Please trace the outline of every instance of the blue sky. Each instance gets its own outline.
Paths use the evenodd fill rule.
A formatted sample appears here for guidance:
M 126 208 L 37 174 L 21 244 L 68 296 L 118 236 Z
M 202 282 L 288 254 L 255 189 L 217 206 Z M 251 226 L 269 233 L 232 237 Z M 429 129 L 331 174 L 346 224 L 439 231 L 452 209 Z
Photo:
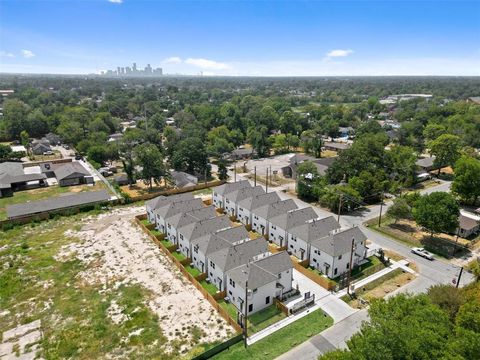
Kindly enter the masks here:
M 276 76 L 311 75 L 480 75 L 480 1 L 415 1 L 360 1 L 221 1 L 61 0 L 0 0 L 0 72 L 60 73 L 94 73 L 119 66 L 128 66 L 135 61 L 140 68 L 149 63 L 154 67 L 162 67 L 165 73 L 228 75 L 253 75 Z

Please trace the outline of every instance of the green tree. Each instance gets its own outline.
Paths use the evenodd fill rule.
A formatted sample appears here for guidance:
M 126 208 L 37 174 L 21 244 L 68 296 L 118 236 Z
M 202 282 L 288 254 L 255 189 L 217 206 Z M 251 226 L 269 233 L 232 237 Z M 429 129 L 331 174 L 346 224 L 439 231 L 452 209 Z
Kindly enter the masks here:
M 429 231 L 432 238 L 434 233 L 451 233 L 455 231 L 458 226 L 459 211 L 459 207 L 455 199 L 451 194 L 444 192 L 433 192 L 433 193 L 421 196 L 415 204 L 413 211 L 413 216 L 418 225 L 422 226 Z
M 30 154 L 30 137 L 27 131 L 26 132 L 25 130 L 20 133 L 20 140 L 21 144 L 25 147 L 28 157 Z
M 436 139 L 429 142 L 430 153 L 436 157 L 434 161 L 434 165 L 440 167 L 449 166 L 453 166 L 460 157 L 461 155 L 460 151 L 461 147 L 460 144 L 460 139 L 458 136 L 449 134 L 443 134 Z M 440 168 L 439 171 L 440 174 Z
M 225 161 L 223 160 L 222 160 L 218 162 L 218 176 L 219 180 L 227 180 L 228 178 L 228 172 Z
M 427 294 L 430 299 L 433 303 L 439 307 L 448 314 L 451 321 L 455 321 L 455 318 L 460 308 L 465 302 L 465 297 L 462 295 L 461 290 L 451 285 L 440 284 L 432 286 L 428 289 Z
M 0 162 L 4 162 L 11 159 L 12 157 L 12 152 L 10 146 L 2 144 L 0 144 Z
M 393 206 L 392 204 L 387 211 L 387 215 L 392 218 L 395 219 L 395 224 L 396 224 L 398 220 L 405 219 L 410 219 L 412 216 L 412 210 L 405 198 L 398 197 L 400 198 L 396 198 L 393 202 Z
M 319 158 L 321 157 L 321 151 L 323 143 L 320 132 L 312 130 L 305 130 L 301 135 L 301 144 L 305 152 Z
M 296 185 L 298 197 L 305 199 L 312 200 L 316 198 L 315 194 L 315 190 L 314 186 L 320 176 L 317 168 L 313 162 L 309 161 L 305 161 L 298 166 L 297 171 L 297 183 Z
M 30 107 L 22 101 L 17 99 L 7 99 L 3 104 L 3 113 L 4 113 L 2 121 L 3 121 L 7 138 L 11 140 L 20 138 L 20 133 L 23 131 L 28 129 L 27 118 L 28 114 L 30 110 Z
M 159 149 L 155 145 L 146 143 L 139 145 L 135 148 L 135 152 L 136 158 L 138 165 L 143 169 L 139 172 L 144 181 L 152 188 L 152 178 L 155 182 L 159 182 L 166 174 L 165 166 L 163 161 L 163 157 Z
M 250 127 L 247 132 L 247 139 L 248 141 L 256 152 L 258 157 L 264 157 L 269 155 L 270 149 L 270 144 L 268 134 L 268 129 L 264 125 L 259 127 Z
M 464 202 L 468 202 L 474 205 L 480 196 L 480 160 L 471 157 L 463 156 L 455 163 L 455 177 L 451 186 L 452 192 L 461 198 Z
M 183 171 L 192 174 L 204 175 L 205 173 L 209 174 L 209 166 L 207 154 L 204 144 L 198 137 L 189 137 L 180 141 L 175 147 L 174 153 L 171 159 L 171 163 L 176 170 Z
M 332 211 L 336 213 L 339 211 L 339 207 L 341 203 L 341 213 L 342 213 L 354 210 L 361 206 L 363 200 L 359 192 L 347 184 L 345 185 L 338 185 L 329 185 L 322 188 L 319 194 L 319 201 L 321 205 L 327 207 Z

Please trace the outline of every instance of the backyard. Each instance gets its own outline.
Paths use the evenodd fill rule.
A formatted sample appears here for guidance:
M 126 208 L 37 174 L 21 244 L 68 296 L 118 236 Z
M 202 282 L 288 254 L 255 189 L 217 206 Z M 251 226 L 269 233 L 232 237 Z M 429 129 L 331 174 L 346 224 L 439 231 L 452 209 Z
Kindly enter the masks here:
M 68 193 L 75 193 L 87 191 L 96 191 L 106 189 L 103 183 L 99 181 L 94 185 L 82 185 L 61 187 L 57 185 L 50 186 L 33 189 L 14 192 L 13 196 L 0 198 L 0 220 L 3 220 L 7 218 L 6 207 L 8 205 L 18 204 L 33 201 L 42 200 Z
M 298 345 L 329 327 L 333 324 L 333 320 L 322 312 L 322 310 L 317 310 L 292 323 L 257 342 L 249 346 L 245 349 L 242 342 L 236 344 L 214 357 L 214 359 L 221 360 L 257 359 L 266 360 L 274 359 L 297 345 Z

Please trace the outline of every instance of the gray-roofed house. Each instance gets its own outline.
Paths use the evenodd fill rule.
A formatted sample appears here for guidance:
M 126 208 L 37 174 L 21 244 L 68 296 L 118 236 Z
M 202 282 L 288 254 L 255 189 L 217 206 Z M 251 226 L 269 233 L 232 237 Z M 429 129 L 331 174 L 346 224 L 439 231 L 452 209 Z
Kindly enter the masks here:
M 13 192 L 41 186 L 46 186 L 47 184 L 45 175 L 40 173 L 25 174 L 22 163 L 16 162 L 4 162 L 0 164 L 0 198 L 13 195 Z
M 171 176 L 177 188 L 182 188 L 197 185 L 198 181 L 198 177 L 195 176 L 181 171 L 171 171 Z
M 435 156 L 430 156 L 432 157 L 427 157 L 418 159 L 416 162 L 417 167 L 422 171 L 425 172 L 429 172 L 438 169 L 439 167 L 434 165 L 434 162 L 436 158 Z
M 185 200 L 192 199 L 194 198 L 193 194 L 189 192 L 185 193 L 168 196 L 159 196 L 149 200 L 145 202 L 147 214 L 148 221 L 151 223 L 155 223 L 155 217 L 154 210 L 170 202 Z
M 270 219 L 276 216 L 287 213 L 289 211 L 294 210 L 298 208 L 293 199 L 288 199 L 286 200 L 280 201 L 269 204 L 256 208 L 253 212 L 252 226 L 252 230 L 253 230 L 260 234 L 269 236 L 270 224 Z
M 184 213 L 195 209 L 199 209 L 204 207 L 202 200 L 198 198 L 194 198 L 185 200 L 181 199 L 173 199 L 173 201 L 167 201 L 162 204 L 154 210 L 156 228 L 162 233 L 165 234 L 167 233 L 167 224 L 166 219 L 176 214 Z
M 54 174 L 60 186 L 69 186 L 83 184 L 87 183 L 87 179 L 90 178 L 93 183 L 93 178 L 87 169 L 79 162 L 71 162 L 54 168 Z
M 54 197 L 44 200 L 27 202 L 21 204 L 9 205 L 6 207 L 8 219 L 16 219 L 24 217 L 28 217 L 34 215 L 47 212 L 48 213 L 59 211 L 72 208 L 77 208 L 89 205 L 105 203 L 109 201 L 110 197 L 106 190 L 101 190 L 101 191 L 79 192 L 81 193 L 70 194 Z
M 49 133 L 45 135 L 45 137 L 49 142 L 52 145 L 60 145 L 61 143 L 61 139 L 59 135 L 53 133 Z
M 286 247 L 287 245 L 289 235 L 289 231 L 293 228 L 305 223 L 307 221 L 318 218 L 318 214 L 310 206 L 305 208 L 299 209 L 286 212 L 273 217 L 270 219 L 269 240 L 281 247 Z
M 260 186 L 253 187 L 249 187 L 240 189 L 229 193 L 225 195 L 225 210 L 228 215 L 231 216 L 237 217 L 238 215 L 239 202 L 248 198 L 263 194 L 265 194 L 265 190 Z
M 310 265 L 330 278 L 335 278 L 342 275 L 349 270 L 352 245 L 352 239 L 354 243 L 352 261 L 352 269 L 364 262 L 367 252 L 366 242 L 367 238 L 363 232 L 357 227 L 353 227 L 345 230 L 337 231 L 323 238 L 316 239 L 311 242 Z
M 220 216 L 207 219 L 197 221 L 179 228 L 178 229 L 178 238 L 179 250 L 187 257 L 191 258 L 192 254 L 192 241 L 208 234 L 214 233 L 218 231 L 227 229 L 231 227 L 231 222 L 227 216 Z
M 207 256 L 208 266 L 208 278 L 220 291 L 224 291 L 226 287 L 225 280 L 226 272 L 237 267 L 245 264 L 251 261 L 255 261 L 267 256 L 269 255 L 267 241 L 263 238 L 259 238 L 254 240 L 246 241 L 240 244 L 221 249 Z
M 226 275 L 227 296 L 240 312 L 245 314 L 245 295 L 249 289 L 247 303 L 248 307 L 247 312 L 251 314 L 273 305 L 275 298 L 281 299 L 285 293 L 292 289 L 293 271 L 293 266 L 290 258 L 287 252 L 283 251 L 266 257 L 257 261 L 245 264 L 228 271 Z
M 33 144 L 32 147 L 32 151 L 34 155 L 42 155 L 47 152 L 52 151 L 52 150 L 49 144 L 40 142 L 39 143 Z
M 232 160 L 248 159 L 253 157 L 256 153 L 253 148 L 238 148 L 236 149 L 235 149 L 230 153 L 228 157 Z
M 190 211 L 178 213 L 168 217 L 165 219 L 166 225 L 166 236 L 169 241 L 175 244 L 179 244 L 178 237 L 178 229 L 179 229 L 192 223 L 202 220 L 204 220 L 216 217 L 217 214 L 213 206 L 208 206 L 204 207 L 201 207 Z
M 312 220 L 293 228 L 289 231 L 288 244 L 288 251 L 301 260 L 309 259 L 310 255 L 310 246 L 312 242 L 329 235 L 333 231 L 340 229 L 340 225 L 333 216 Z
M 237 216 L 240 222 L 246 225 L 252 225 L 253 212 L 260 207 L 266 205 L 274 203 L 280 201 L 280 198 L 276 192 L 268 193 L 246 198 L 238 202 L 238 212 Z
M 336 157 L 317 158 L 310 156 L 302 154 L 294 154 L 289 160 L 289 164 L 281 169 L 284 177 L 295 179 L 297 178 L 297 171 L 299 165 L 306 161 L 310 161 L 314 164 L 318 171 L 321 176 L 325 176 L 328 169 L 333 163 L 336 159 Z
M 213 253 L 221 249 L 242 243 L 249 240 L 249 235 L 244 226 L 238 226 L 222 230 L 192 240 L 191 243 L 194 266 L 202 272 L 207 272 L 208 266 L 207 258 L 209 254 Z
M 472 213 L 461 211 L 459 218 L 459 227 L 457 230 L 458 235 L 464 238 L 467 238 L 480 232 L 480 216 Z
M 236 182 L 223 184 L 212 189 L 212 199 L 213 205 L 217 208 L 225 208 L 225 195 L 229 193 L 243 188 L 252 187 L 248 180 L 243 180 Z
M 334 151 L 338 153 L 346 150 L 350 148 L 351 146 L 351 144 L 350 143 L 340 142 L 325 142 L 323 147 L 324 147 L 325 150 Z

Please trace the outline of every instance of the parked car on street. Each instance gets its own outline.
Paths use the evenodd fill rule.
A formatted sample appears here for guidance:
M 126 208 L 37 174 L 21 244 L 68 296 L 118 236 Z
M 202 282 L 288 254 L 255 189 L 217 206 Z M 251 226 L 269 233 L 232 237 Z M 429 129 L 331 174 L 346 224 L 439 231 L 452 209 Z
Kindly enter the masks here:
M 411 252 L 415 254 L 425 258 L 426 259 L 430 260 L 434 260 L 434 258 L 432 254 L 427 251 L 423 248 L 412 248 Z

